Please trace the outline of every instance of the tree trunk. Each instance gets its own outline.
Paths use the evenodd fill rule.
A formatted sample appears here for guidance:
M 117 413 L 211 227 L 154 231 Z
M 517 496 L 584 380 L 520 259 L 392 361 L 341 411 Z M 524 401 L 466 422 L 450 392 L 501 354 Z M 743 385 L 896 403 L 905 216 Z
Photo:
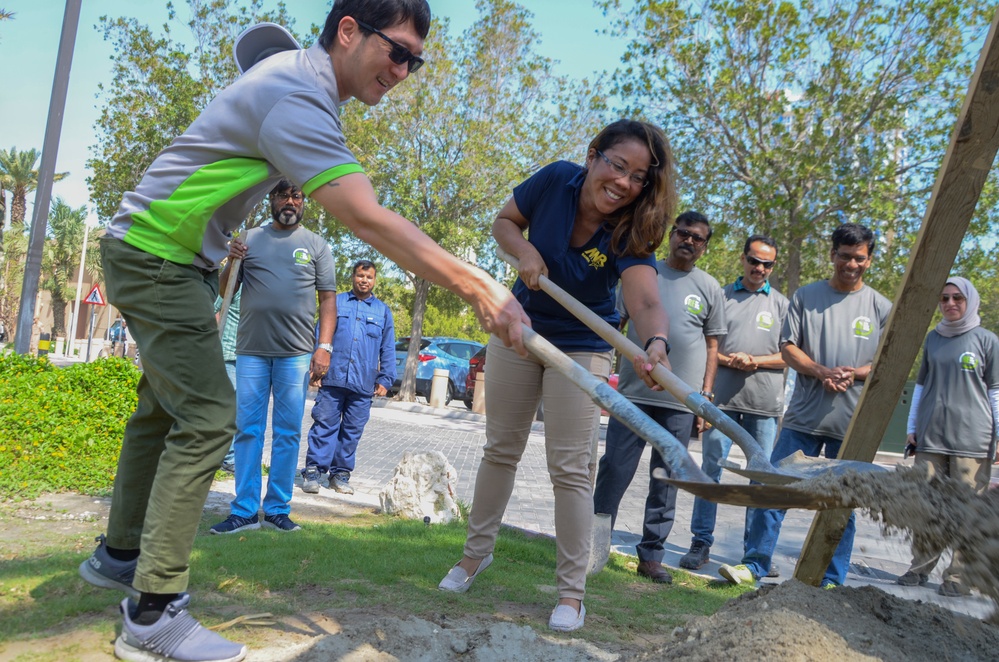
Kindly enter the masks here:
M 800 287 L 801 273 L 801 250 L 803 242 L 803 238 L 799 237 L 793 237 L 789 243 L 786 261 L 786 266 L 784 274 L 785 280 L 785 289 L 783 292 L 788 299 L 792 297 L 795 291 Z
M 431 282 L 424 279 L 416 278 L 414 283 L 415 289 L 410 341 L 402 379 L 398 399 L 407 402 L 415 402 L 415 383 L 419 349 L 422 338 L 422 330 L 428 296 Z
M 53 292 L 51 301 L 53 316 L 53 333 L 54 337 L 66 337 L 65 328 L 66 316 L 65 314 L 67 303 L 63 297 Z

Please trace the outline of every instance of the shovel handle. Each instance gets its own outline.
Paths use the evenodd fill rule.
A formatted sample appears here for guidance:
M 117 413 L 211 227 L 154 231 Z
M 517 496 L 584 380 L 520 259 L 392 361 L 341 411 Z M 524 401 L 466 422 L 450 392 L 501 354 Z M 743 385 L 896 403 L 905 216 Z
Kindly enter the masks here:
M 670 467 L 671 476 L 683 481 L 714 483 L 693 460 L 684 446 L 671 434 L 626 398 L 617 392 L 605 382 L 592 374 L 526 325 L 522 325 L 523 340 L 525 347 L 548 367 L 556 370 L 585 392 L 593 401 L 611 413 L 625 426 L 654 446 Z
M 745 430 L 708 400 L 661 364 L 657 364 L 651 373 L 654 380 L 698 416 L 710 421 L 716 428 L 731 439 L 742 449 L 747 459 L 747 466 L 758 471 L 779 473 L 770 463 L 769 458 L 758 442 Z M 540 288 L 632 362 L 638 357 L 646 357 L 644 351 L 600 317 L 544 275 L 539 275 Z M 497 256 L 519 271 L 519 260 L 497 247 Z
M 236 274 L 241 264 L 241 258 L 233 258 L 232 265 L 229 267 L 230 271 L 230 275 L 226 285 L 218 323 L 219 327 L 219 338 L 222 338 L 225 330 L 228 317 L 228 312 L 235 290 L 236 281 L 237 279 Z

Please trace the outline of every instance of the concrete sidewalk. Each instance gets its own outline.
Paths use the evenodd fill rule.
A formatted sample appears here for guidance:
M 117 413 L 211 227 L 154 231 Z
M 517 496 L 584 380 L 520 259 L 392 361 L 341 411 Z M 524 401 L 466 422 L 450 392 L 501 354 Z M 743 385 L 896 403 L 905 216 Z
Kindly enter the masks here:
M 458 471 L 457 498 L 471 504 L 477 468 L 485 441 L 484 418 L 459 405 L 441 409 L 377 398 L 356 455 L 356 468 L 350 481 L 356 493 L 349 497 L 324 488 L 317 496 L 377 507 L 379 495 L 405 452 L 441 451 Z M 883 537 L 878 525 L 858 511 L 856 536 L 847 586 L 871 585 L 902 598 L 932 603 L 982 619 L 992 612 L 992 603 L 977 593 L 967 598 L 944 598 L 935 592 L 947 563 L 941 561 L 926 587 L 903 587 L 895 584 L 896 577 L 906 571 L 911 557 L 908 543 L 898 535 Z M 553 495 L 545 461 L 543 425 L 536 422 L 518 470 L 514 491 L 503 521 L 506 525 L 554 536 Z M 616 552 L 635 556 L 635 544 L 640 540 L 649 475 L 648 461 L 650 450 L 646 450 L 636 475 L 622 502 L 612 542 Z M 721 563 L 736 564 L 741 560 L 745 509 L 720 505 L 710 563 L 698 573 L 720 581 L 717 571 Z M 782 582 L 791 576 L 814 514 L 806 511 L 790 511 L 785 519 L 773 562 L 781 568 L 781 577 L 764 581 Z M 689 521 L 694 497 L 682 491 L 678 495 L 675 525 L 666 543 L 664 564 L 675 569 L 690 543 Z M 300 463 L 303 467 L 311 416 L 307 414 L 303 421 Z M 890 467 L 901 461 L 899 455 L 879 455 L 875 462 Z M 700 441 L 691 440 L 690 453 L 700 463 Z M 748 481 L 728 471 L 722 481 L 732 483 Z M 295 499 L 317 498 L 295 488 Z M 745 461 L 739 450 L 733 447 L 732 461 Z M 232 489 L 227 485 L 217 484 L 214 489 Z M 455 549 L 455 561 L 460 557 L 461 549 Z

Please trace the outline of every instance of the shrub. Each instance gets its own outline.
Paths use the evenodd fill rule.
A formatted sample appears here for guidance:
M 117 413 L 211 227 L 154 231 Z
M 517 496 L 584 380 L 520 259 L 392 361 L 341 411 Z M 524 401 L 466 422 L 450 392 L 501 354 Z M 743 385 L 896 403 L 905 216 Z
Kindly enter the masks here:
M 43 357 L 10 354 L 0 357 L 0 498 L 32 498 L 44 491 L 75 491 L 85 493 L 104 493 L 112 486 L 125 425 L 137 402 L 136 387 L 141 373 L 127 359 L 113 358 L 56 369 Z

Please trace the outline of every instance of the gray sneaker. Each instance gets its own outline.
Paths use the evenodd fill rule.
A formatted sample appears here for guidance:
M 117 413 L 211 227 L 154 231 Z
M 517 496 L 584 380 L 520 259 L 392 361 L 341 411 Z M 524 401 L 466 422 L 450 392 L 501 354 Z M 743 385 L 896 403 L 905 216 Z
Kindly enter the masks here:
M 145 626 L 134 623 L 130 617 L 136 604 L 127 598 L 121 604 L 124 621 L 121 633 L 115 643 L 114 655 L 120 659 L 138 662 L 157 660 L 184 662 L 237 662 L 243 659 L 247 652 L 246 646 L 228 640 L 202 626 L 187 610 L 190 599 L 189 594 L 184 594 L 168 605 L 160 619 L 154 624 Z
M 354 494 L 354 489 L 349 485 L 350 474 L 346 472 L 340 472 L 331 476 L 330 481 L 330 487 L 339 493 L 346 494 Z
M 120 561 L 113 558 L 107 553 L 106 536 L 102 534 L 94 540 L 99 544 L 94 553 L 79 566 L 79 575 L 87 582 L 98 587 L 123 591 L 134 599 L 139 599 L 139 592 L 132 585 L 137 564 L 137 560 L 127 561 Z
M 260 525 L 258 515 L 254 514 L 251 518 L 245 518 L 231 513 L 225 520 L 217 524 L 213 525 L 210 529 L 210 534 L 229 534 L 243 531 L 259 529 Z
M 313 494 L 318 494 L 320 487 L 320 474 L 317 467 L 310 465 L 303 472 L 303 479 L 302 488 L 303 492 Z

